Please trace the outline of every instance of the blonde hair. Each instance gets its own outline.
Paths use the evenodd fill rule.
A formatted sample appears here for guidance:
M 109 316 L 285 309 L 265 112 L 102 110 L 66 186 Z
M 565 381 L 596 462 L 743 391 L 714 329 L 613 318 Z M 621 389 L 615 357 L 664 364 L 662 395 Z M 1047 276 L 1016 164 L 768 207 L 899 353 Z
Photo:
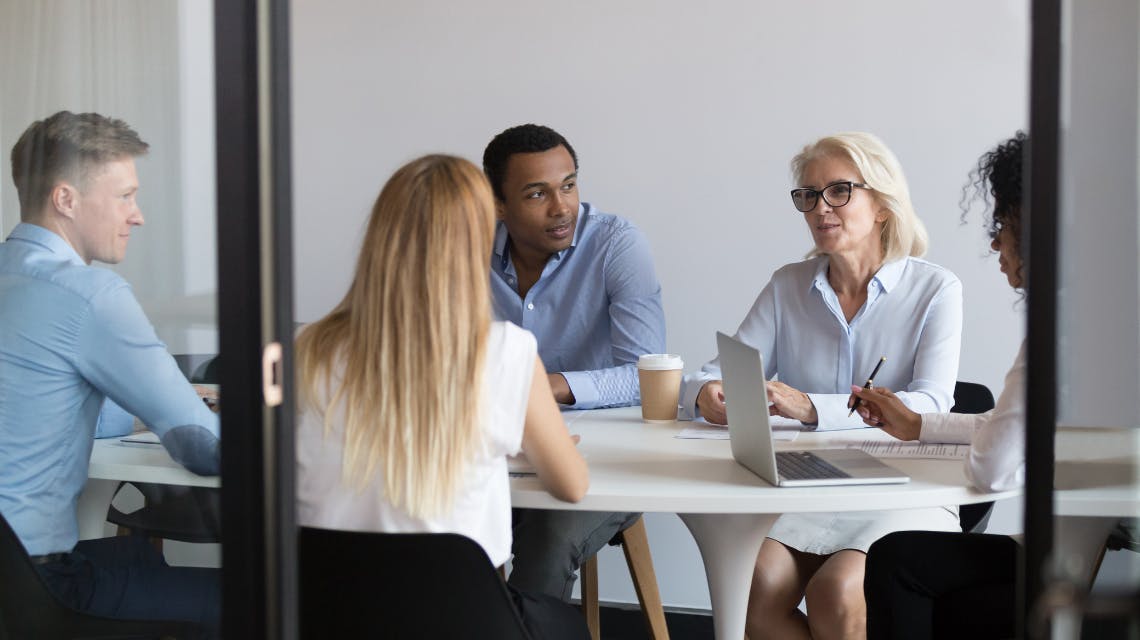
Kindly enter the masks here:
M 797 184 L 802 184 L 807 165 L 822 157 L 833 157 L 847 160 L 855 167 L 862 181 L 873 189 L 872 194 L 878 204 L 890 212 L 881 229 L 881 239 L 885 263 L 908 255 L 918 257 L 925 254 L 928 243 L 928 235 L 924 225 L 915 212 L 904 173 L 896 157 L 878 137 L 866 132 L 844 132 L 824 137 L 806 146 L 791 161 L 792 174 Z M 808 256 L 819 255 L 819 250 L 813 250 Z
M 456 156 L 428 155 L 404 165 L 387 181 L 374 205 L 349 291 L 332 312 L 304 329 L 297 338 L 296 353 L 301 405 L 323 413 L 326 437 L 337 409 L 344 412 L 343 481 L 361 490 L 382 467 L 386 499 L 414 517 L 427 518 L 448 511 L 468 463 L 478 444 L 486 341 L 491 320 L 489 270 L 494 228 L 494 206 L 490 186 L 478 167 Z

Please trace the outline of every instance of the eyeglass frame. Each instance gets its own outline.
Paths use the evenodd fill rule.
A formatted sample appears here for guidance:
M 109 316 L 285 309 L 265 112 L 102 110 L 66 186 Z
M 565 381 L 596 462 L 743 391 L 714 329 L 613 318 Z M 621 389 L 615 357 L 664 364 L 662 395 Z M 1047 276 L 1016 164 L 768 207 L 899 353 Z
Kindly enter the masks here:
M 844 206 L 849 203 L 854 189 L 857 188 L 872 190 L 874 188 L 864 183 L 846 180 L 834 182 L 825 186 L 822 190 L 818 190 L 808 187 L 800 187 L 790 190 L 790 194 L 792 198 L 794 207 L 801 213 L 809 213 L 815 209 L 821 199 L 828 205 L 834 208 L 839 208 Z M 825 192 L 835 186 L 844 184 L 848 185 L 849 191 L 847 200 L 840 204 L 836 204 L 827 198 Z M 815 200 L 810 208 L 806 210 L 801 210 L 796 204 L 796 192 L 810 192 L 814 194 Z

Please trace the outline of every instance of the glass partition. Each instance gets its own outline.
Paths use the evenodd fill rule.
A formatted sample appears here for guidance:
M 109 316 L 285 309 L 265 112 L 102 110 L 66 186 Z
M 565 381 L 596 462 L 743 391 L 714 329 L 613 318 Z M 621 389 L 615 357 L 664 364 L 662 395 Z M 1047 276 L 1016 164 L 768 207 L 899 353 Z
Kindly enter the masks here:
M 223 575 L 233 603 L 224 629 L 234 638 L 292 637 L 292 623 L 264 624 L 266 582 L 273 581 L 287 598 L 292 586 L 266 549 L 292 550 L 266 539 L 267 531 L 289 529 L 291 509 L 267 509 L 267 505 L 292 503 L 291 487 L 282 501 L 264 483 L 275 463 L 261 453 L 273 440 L 275 422 L 262 413 L 262 347 L 277 338 L 262 339 L 260 306 L 262 285 L 290 272 L 287 267 L 262 269 L 262 229 L 274 229 L 274 219 L 261 224 L 262 213 L 258 171 L 240 173 L 255 198 L 251 202 L 220 181 L 219 160 L 256 169 L 277 147 L 258 144 L 259 114 L 270 110 L 254 93 L 219 97 L 218 87 L 258 87 L 258 57 L 238 59 L 258 47 L 258 20 L 275 13 L 271 2 L 219 2 L 192 0 L 4 0 L 0 6 L 0 142 L 3 170 L 0 180 L 0 233 L 5 237 L 31 225 L 31 241 L 85 269 L 108 269 L 130 286 L 111 308 L 123 309 L 123 300 L 136 299 L 145 319 L 131 329 L 153 334 L 144 345 L 113 322 L 105 326 L 109 340 L 83 342 L 75 349 L 98 350 L 93 365 L 79 365 L 79 355 L 60 365 L 88 404 L 112 395 L 127 409 L 103 406 L 97 424 L 85 418 L 68 424 L 65 439 L 81 453 L 44 445 L 26 459 L 55 455 L 43 469 L 75 467 L 68 479 L 80 496 L 61 508 L 25 485 L 17 489 L 15 464 L 0 469 L 0 508 L 35 568 L 76 558 L 106 563 L 87 543 L 104 538 L 143 542 L 172 567 L 203 569 L 177 575 L 182 591 L 130 594 L 115 611 L 96 611 L 117 618 L 155 618 L 156 601 L 184 601 L 198 596 L 208 625 L 219 623 Z M 48 224 L 41 214 L 22 212 L 8 156 L 27 126 L 62 111 L 78 114 L 93 112 L 126 122 L 150 148 L 136 159 L 138 213 L 131 213 L 129 242 L 122 257 L 88 251 L 86 235 Z M 35 510 L 74 514 L 80 542 L 41 544 L 14 503 L 20 502 Z M 1 327 L 0 366 L 10 382 L 19 365 L 30 371 L 53 366 L 47 357 L 17 361 L 9 352 L 16 334 L 13 324 Z M 104 172 L 75 175 L 76 195 L 88 198 Z M 15 441 L 9 429 L 0 447 L 40 446 L 33 436 Z M 133 368 L 124 362 L 140 349 L 149 353 L 148 368 Z M 219 306 L 219 264 L 230 279 L 227 302 Z M 13 416 L 10 383 L 0 426 Z M 11 286 L 0 292 L 0 306 L 12 309 Z M 219 242 L 219 211 L 225 213 L 227 242 Z M 228 483 L 242 490 L 222 493 L 219 465 Z M 244 145 L 234 131 L 251 131 L 253 144 Z M 57 588 L 45 569 L 37 569 L 49 590 Z M 36 402 L 42 386 L 23 393 L 27 402 Z M 225 424 L 226 448 L 218 445 L 219 422 Z M 34 637 L 35 633 L 6 627 L 16 637 Z M 173 397 L 194 411 L 173 411 Z M 222 104 L 231 106 L 226 121 L 217 117 Z M 58 427 L 47 420 L 37 427 L 45 432 Z M 208 403 L 198 404 L 191 382 Z M 292 463 L 292 439 L 287 439 L 288 460 Z M 126 336 L 122 350 L 113 339 Z M 162 628 L 153 635 L 177 634 Z
M 1130 0 L 1110 0 L 1093 6 L 1070 0 L 1059 2 L 1059 63 L 1054 69 L 1059 84 L 1056 157 L 1057 185 L 1047 185 L 1033 176 L 1034 189 L 1053 193 L 1057 202 L 1056 335 L 1042 338 L 1056 344 L 1056 442 L 1052 503 L 1054 540 L 1050 557 L 1043 568 L 1047 584 L 1038 611 L 1054 610 L 1052 637 L 1123 637 L 1140 633 L 1140 532 L 1136 529 L 1140 508 L 1140 207 L 1140 5 Z M 1042 318 L 1030 314 L 1030 333 Z M 1030 491 L 1044 479 L 1030 475 Z

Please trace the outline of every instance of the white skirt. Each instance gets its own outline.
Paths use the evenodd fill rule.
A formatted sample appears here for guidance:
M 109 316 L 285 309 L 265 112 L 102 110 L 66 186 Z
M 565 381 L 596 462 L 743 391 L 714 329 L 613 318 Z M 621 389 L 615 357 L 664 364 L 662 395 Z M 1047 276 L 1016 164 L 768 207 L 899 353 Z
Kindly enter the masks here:
M 895 531 L 917 530 L 955 532 L 961 532 L 956 506 L 917 509 L 855 512 L 788 514 L 782 515 L 772 526 L 767 536 L 789 547 L 805 553 L 828 555 L 846 549 L 854 549 L 866 553 L 872 543 L 884 536 Z

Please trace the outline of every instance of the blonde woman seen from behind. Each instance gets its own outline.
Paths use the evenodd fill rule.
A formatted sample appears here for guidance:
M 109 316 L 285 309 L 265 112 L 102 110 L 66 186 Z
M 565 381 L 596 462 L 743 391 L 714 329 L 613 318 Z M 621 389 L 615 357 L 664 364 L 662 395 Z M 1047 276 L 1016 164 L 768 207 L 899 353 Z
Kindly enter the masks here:
M 545 487 L 554 497 L 571 502 L 581 500 L 588 486 L 588 470 L 568 432 L 554 400 L 532 335 L 512 324 L 492 321 L 487 269 L 492 248 L 494 208 L 490 187 L 479 169 L 462 158 L 430 154 L 400 168 L 384 186 L 371 212 L 350 290 L 332 312 L 300 331 L 295 352 L 300 393 L 297 429 L 297 479 L 298 521 L 306 526 L 359 531 L 460 533 L 478 542 L 496 567 L 508 561 L 511 547 L 510 497 L 506 457 L 524 450 Z M 558 600 L 511 590 L 515 603 L 533 638 L 588 638 L 581 615 Z

